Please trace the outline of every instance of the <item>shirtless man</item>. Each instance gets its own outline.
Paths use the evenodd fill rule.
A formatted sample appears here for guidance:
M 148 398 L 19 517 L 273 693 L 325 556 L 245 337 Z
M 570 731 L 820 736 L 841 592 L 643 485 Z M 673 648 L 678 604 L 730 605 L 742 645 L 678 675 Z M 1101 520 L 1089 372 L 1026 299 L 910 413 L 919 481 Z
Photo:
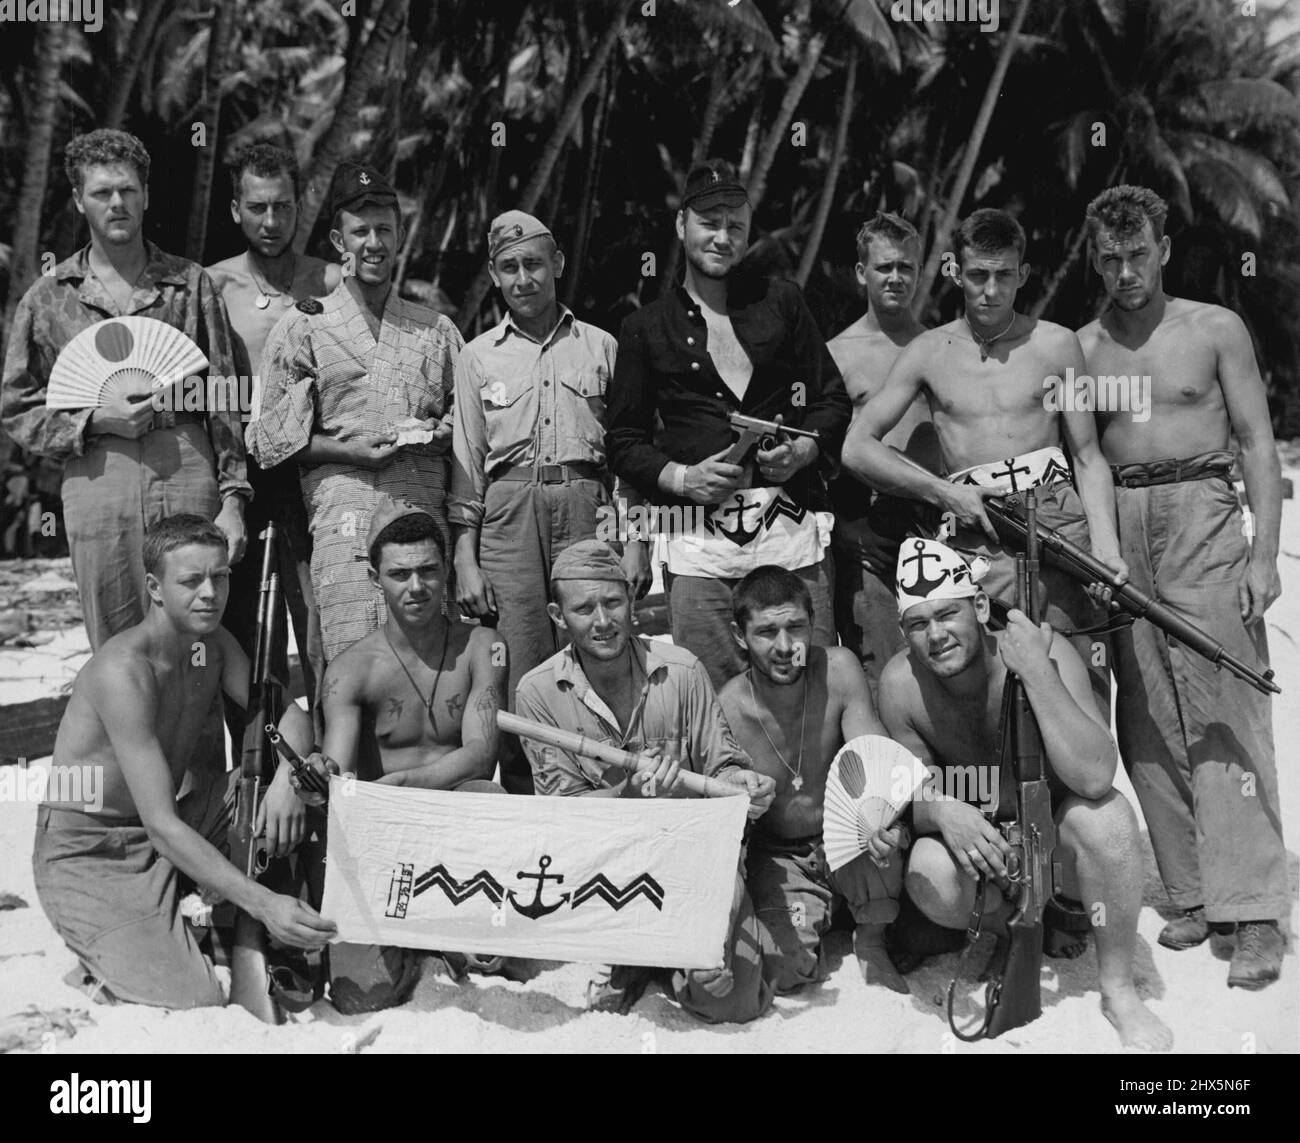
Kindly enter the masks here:
M 1077 338 L 1068 329 L 1015 312 L 1015 295 L 1028 277 L 1023 230 L 1010 214 L 986 208 L 975 212 L 960 226 L 956 242 L 966 309 L 961 318 L 919 336 L 901 353 L 880 393 L 858 412 L 843 449 L 843 465 L 879 491 L 899 493 L 937 505 L 956 532 L 951 541 L 958 550 L 987 558 L 993 565 L 982 583 L 986 592 L 1005 603 L 1013 596 L 1014 556 L 997 539 L 983 507 L 983 499 L 1036 487 L 1040 520 L 1121 572 L 1110 478 L 1098 446 L 1091 413 L 1060 410 L 1049 388 L 1053 381 L 1083 372 L 1083 358 Z M 928 400 L 947 478 L 927 473 L 885 444 L 882 437 L 908 412 L 919 393 Z M 1083 587 L 1051 567 L 1042 572 L 1046 618 L 1056 629 L 1070 632 L 1096 624 L 1102 618 Z M 1109 704 L 1109 681 L 1103 657 L 1092 653 L 1097 634 L 1078 634 L 1072 640 L 1091 673 L 1094 692 L 1102 709 Z M 1073 475 L 1060 446 L 1067 445 L 1074 465 Z
M 1094 263 L 1112 303 L 1107 313 L 1079 331 L 1090 377 L 1096 379 L 1096 415 L 1102 450 L 1114 476 L 1121 547 L 1136 586 L 1185 615 L 1257 672 L 1269 667 L 1263 614 L 1280 593 L 1277 566 L 1281 502 L 1280 472 L 1264 390 L 1246 328 L 1238 316 L 1220 306 L 1169 297 L 1162 288 L 1162 268 L 1170 256 L 1165 203 L 1146 187 L 1117 186 L 1098 196 L 1087 209 Z M 1238 934 L 1228 985 L 1256 990 L 1279 978 L 1284 941 L 1276 919 L 1289 915 L 1291 904 L 1280 818 L 1269 698 L 1140 621 L 1115 639 L 1119 746 L 1142 806 L 1165 889 L 1180 912 L 1158 937 L 1165 947 L 1186 950 L 1206 940 L 1213 925 Z M 1246 537 L 1230 470 L 1238 451 L 1254 525 L 1253 540 Z
M 893 583 L 898 546 L 916 509 L 912 501 L 870 492 L 848 473 L 831 483 L 830 492 L 835 521 L 832 544 L 835 561 L 834 599 L 836 628 L 842 643 L 858 656 L 874 694 L 885 663 L 904 645 L 897 622 Z M 921 253 L 919 236 L 912 224 L 896 214 L 879 212 L 858 231 L 856 277 L 868 296 L 868 309 L 826 345 L 840 371 L 855 410 L 860 409 L 879 392 L 897 357 L 925 329 L 911 311 Z M 925 398 L 919 391 L 896 425 L 882 439 L 933 473 L 941 469 L 937 441 Z
M 1091 698 L 1086 668 L 1071 646 L 1046 623 L 1036 626 L 1019 610 L 1011 609 L 1005 632 L 988 632 L 989 601 L 958 554 L 935 541 L 922 541 L 925 565 L 900 557 L 897 582 L 901 623 L 908 646 L 888 663 L 880 683 L 881 715 L 891 737 L 915 753 L 934 774 L 994 772 L 987 788 L 998 790 L 997 771 L 1002 754 L 999 730 L 1003 691 L 1009 670 L 1021 680 L 1041 732 L 1058 836 L 1054 857 L 1064 868 L 1063 895 L 1079 900 L 1092 919 L 1105 918 L 1095 928 L 1102 1011 L 1127 1046 L 1166 1051 L 1173 1042 L 1168 1028 L 1142 1003 L 1132 976 L 1142 890 L 1142 866 L 1139 827 L 1131 806 L 1112 786 L 1117 757 L 1115 744 Z M 964 927 L 974 906 L 978 875 L 987 878 L 985 927 L 1003 936 L 1013 903 L 1003 897 L 1010 848 L 1001 833 L 975 805 L 950 795 L 956 782 L 932 782 L 912 804 L 916 838 L 907 863 L 906 887 L 913 901 L 936 923 L 954 929 Z M 877 837 L 868 850 L 877 856 L 887 855 L 893 846 Z
M 823 803 L 828 769 L 841 745 L 861 735 L 884 735 L 865 675 L 852 651 L 845 647 L 823 648 L 811 643 L 813 624 L 811 596 L 802 579 L 787 570 L 769 565 L 748 573 L 734 591 L 734 637 L 748 657 L 749 670 L 727 682 L 719 696 L 727 721 L 757 771 L 775 781 L 775 800 L 751 832 L 747 860 L 747 886 L 758 918 L 778 962 L 773 985 L 780 994 L 826 978 L 821 941 L 830 924 L 836 896 L 846 898 L 855 921 L 854 948 L 865 980 L 906 994 L 908 987 L 884 950 L 884 928 L 897 917 L 903 865 L 899 859 L 879 867 L 865 854 L 835 872 L 828 870 L 822 844 Z M 887 833 L 889 844 L 899 845 L 902 833 L 897 828 Z
M 385 498 L 375 510 L 367 540 L 371 580 L 383 593 L 389 621 L 352 646 L 329 664 L 321 690 L 325 727 L 324 750 L 306 759 L 315 768 L 388 785 L 473 792 L 505 792 L 490 779 L 497 762 L 497 717 L 508 675 L 508 657 L 503 640 L 490 628 L 470 626 L 441 614 L 448 564 L 443 535 L 434 516 L 412 502 Z M 391 947 L 336 944 L 330 948 L 331 1000 L 343 1012 L 371 1011 L 404 1003 L 418 982 L 424 952 Z M 286 728 L 285 735 L 300 753 L 308 753 L 310 745 Z M 497 970 L 503 962 L 468 958 L 474 968 Z M 299 790 L 299 795 L 310 806 L 323 800 Z
M 258 409 L 262 353 L 268 334 L 290 306 L 306 298 L 327 296 L 341 281 L 340 267 L 291 250 L 296 230 L 300 171 L 292 151 L 262 142 L 240 150 L 227 167 L 232 187 L 231 215 L 247 245 L 243 252 L 206 268 L 224 302 L 230 321 L 238 382 L 231 393 L 243 398 L 251 385 L 252 407 L 239 410 L 249 417 Z M 266 471 L 250 456 L 247 470 L 255 495 L 247 510 L 248 548 L 244 559 L 232 570 L 231 601 L 223 623 L 250 656 L 253 651 L 263 529 L 273 519 L 278 526 L 277 554 L 283 591 L 301 660 L 307 696 L 313 701 L 324 663 L 310 574 L 311 545 L 296 464 L 284 463 Z
M 248 705 L 249 661 L 220 623 L 228 592 L 229 565 L 226 534 L 199 515 L 165 517 L 147 530 L 143 556 L 151 607 L 141 622 L 109 639 L 79 674 L 55 743 L 53 773 L 95 773 L 103 806 L 53 798 L 39 807 L 33 857 L 36 891 L 50 921 L 107 998 L 169 1008 L 191 1008 L 226 1003 L 216 977 L 177 907 L 181 874 L 257 919 L 281 942 L 303 948 L 322 948 L 336 927 L 302 902 L 259 885 L 227 860 L 231 776 L 187 769 L 206 716 L 219 691 L 244 708 Z M 295 811 L 285 765 L 277 773 L 255 826 L 279 852 L 283 847 L 270 836 L 288 834 Z

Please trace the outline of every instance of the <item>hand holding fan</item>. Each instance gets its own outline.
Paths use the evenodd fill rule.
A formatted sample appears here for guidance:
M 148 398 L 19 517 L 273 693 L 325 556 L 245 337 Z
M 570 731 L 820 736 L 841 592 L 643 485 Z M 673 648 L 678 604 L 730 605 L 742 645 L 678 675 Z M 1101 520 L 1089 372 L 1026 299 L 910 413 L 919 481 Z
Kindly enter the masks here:
M 195 374 L 205 375 L 210 363 L 198 346 L 179 330 L 160 321 L 136 315 L 102 320 L 82 331 L 65 346 L 54 363 L 47 389 L 46 405 L 50 408 L 73 409 L 102 407 L 118 396 L 139 400 Z
M 928 773 L 924 764 L 902 745 L 884 736 L 864 735 L 851 740 L 842 747 L 832 762 L 826 781 L 823 826 L 824 849 L 831 871 L 837 870 L 866 851 L 868 839 L 878 830 L 892 825 L 924 783 Z

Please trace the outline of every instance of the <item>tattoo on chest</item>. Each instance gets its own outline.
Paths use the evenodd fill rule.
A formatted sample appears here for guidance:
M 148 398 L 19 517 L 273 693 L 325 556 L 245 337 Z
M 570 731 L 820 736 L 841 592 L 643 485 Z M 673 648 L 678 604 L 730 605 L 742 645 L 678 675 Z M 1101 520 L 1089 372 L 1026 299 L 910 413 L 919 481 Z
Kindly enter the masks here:
M 459 693 L 444 701 L 449 714 L 454 720 L 459 718 L 465 706 L 467 695 Z
M 400 720 L 404 709 L 404 701 L 396 698 L 388 698 L 385 708 L 385 715 L 395 722 Z
M 489 684 L 476 704 L 475 708 L 479 715 L 483 734 L 486 739 L 490 740 L 496 730 L 496 716 L 499 705 L 499 697 L 497 688 L 495 684 Z

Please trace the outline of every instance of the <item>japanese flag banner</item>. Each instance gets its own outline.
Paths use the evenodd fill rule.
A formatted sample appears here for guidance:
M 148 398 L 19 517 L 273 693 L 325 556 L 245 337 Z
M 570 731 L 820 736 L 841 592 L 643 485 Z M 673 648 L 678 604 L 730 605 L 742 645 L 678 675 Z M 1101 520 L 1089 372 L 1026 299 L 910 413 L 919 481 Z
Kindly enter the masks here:
M 396 788 L 335 778 L 331 779 L 323 915 L 338 925 L 339 941 L 542 959 L 680 968 L 715 968 L 722 964 L 748 802 L 746 797 L 643 799 L 532 797 Z

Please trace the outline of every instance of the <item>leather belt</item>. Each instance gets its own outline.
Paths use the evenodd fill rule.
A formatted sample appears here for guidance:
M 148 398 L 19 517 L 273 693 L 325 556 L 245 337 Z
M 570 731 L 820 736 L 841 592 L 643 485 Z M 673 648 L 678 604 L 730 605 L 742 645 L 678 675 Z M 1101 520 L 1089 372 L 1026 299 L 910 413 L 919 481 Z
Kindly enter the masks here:
M 590 463 L 583 462 L 574 464 L 530 465 L 511 466 L 497 471 L 491 474 L 491 481 L 505 480 L 530 483 L 549 484 L 566 483 L 573 480 L 587 480 L 602 481 L 603 475 L 600 466 Z
M 1130 488 L 1136 488 L 1175 483 L 1220 478 L 1230 481 L 1235 454 L 1225 451 L 1216 451 L 1189 458 L 1169 459 L 1110 466 L 1114 485 Z

